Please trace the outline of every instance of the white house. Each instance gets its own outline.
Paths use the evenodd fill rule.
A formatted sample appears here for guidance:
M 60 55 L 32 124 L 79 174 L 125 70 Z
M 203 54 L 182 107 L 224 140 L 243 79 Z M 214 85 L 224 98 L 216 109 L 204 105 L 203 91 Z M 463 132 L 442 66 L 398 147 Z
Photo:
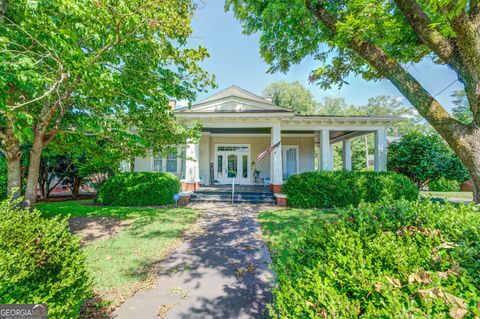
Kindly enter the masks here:
M 332 170 L 333 164 L 332 146 L 337 143 L 343 143 L 343 168 L 351 171 L 350 139 L 374 132 L 375 138 L 374 169 L 378 171 L 386 171 L 386 127 L 403 119 L 396 117 L 345 117 L 316 115 L 310 116 L 298 115 L 292 110 L 279 107 L 268 100 L 235 86 L 231 86 L 188 108 L 176 109 L 175 113 L 186 126 L 195 121 L 203 125 L 202 133 L 199 143 L 188 144 L 182 148 L 183 157 L 172 154 L 165 158 L 135 158 L 135 171 L 165 171 L 177 174 L 181 178 L 184 191 L 197 190 L 201 184 L 231 184 L 234 177 L 236 184 L 251 185 L 257 183 L 268 183 L 273 192 L 279 192 L 283 182 L 289 175 L 316 170 Z M 255 160 L 259 154 L 281 140 L 281 145 L 261 161 Z M 314 161 L 317 153 L 318 160 Z

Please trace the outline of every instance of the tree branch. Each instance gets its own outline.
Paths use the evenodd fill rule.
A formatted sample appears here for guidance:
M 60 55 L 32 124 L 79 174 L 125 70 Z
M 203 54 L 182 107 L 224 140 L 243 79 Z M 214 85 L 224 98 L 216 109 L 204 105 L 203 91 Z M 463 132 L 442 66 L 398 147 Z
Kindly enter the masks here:
M 415 0 L 394 0 L 398 8 L 404 15 L 415 32 L 420 38 L 425 45 L 426 45 L 446 63 L 449 64 L 458 71 L 462 68 L 461 67 L 456 59 L 455 45 L 449 39 L 445 37 L 434 27 L 432 27 L 432 23 L 428 16 L 423 11 Z
M 447 141 L 454 149 L 461 150 L 463 147 L 455 136 L 464 135 L 468 129 L 468 127 L 456 119 L 444 109 L 439 102 L 428 93 L 418 81 L 395 60 L 387 55 L 381 48 L 372 43 L 365 40 L 353 37 L 348 41 L 348 46 L 384 76 L 389 79 L 416 108 L 419 112 Z M 317 19 L 331 31 L 332 35 L 336 35 L 337 31 L 336 25 L 338 21 L 330 12 L 328 12 L 321 2 L 313 5 L 312 0 L 306 0 L 307 7 Z
M 464 72 L 462 79 L 464 83 L 466 93 L 469 103 L 470 108 L 473 114 L 474 122 L 480 127 L 480 42 L 479 27 L 474 24 L 466 13 L 463 12 L 453 18 L 450 23 L 456 34 L 455 38 L 462 61 Z

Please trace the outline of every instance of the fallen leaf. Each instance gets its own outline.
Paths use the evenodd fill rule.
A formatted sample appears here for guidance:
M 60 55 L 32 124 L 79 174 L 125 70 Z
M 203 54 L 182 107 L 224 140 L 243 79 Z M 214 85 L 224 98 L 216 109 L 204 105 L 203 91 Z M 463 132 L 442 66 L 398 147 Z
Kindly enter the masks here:
M 444 293 L 445 298 L 444 298 L 446 302 L 457 307 L 457 308 L 461 308 L 465 309 L 466 307 L 464 300 L 452 294 L 448 293 Z
M 378 292 L 380 292 L 382 287 L 383 287 L 383 283 L 379 282 L 376 282 L 374 285 L 375 290 Z
M 460 319 L 464 317 L 467 313 L 467 310 L 463 308 L 454 308 L 449 311 L 450 316 L 455 319 Z
M 451 249 L 456 247 L 457 245 L 455 243 L 451 242 L 446 242 L 442 243 L 439 247 L 438 245 L 439 248 L 447 249 Z
M 392 284 L 394 286 L 398 288 L 401 288 L 402 287 L 401 283 L 398 279 L 389 277 L 387 275 L 386 279 L 387 277 L 388 282 Z

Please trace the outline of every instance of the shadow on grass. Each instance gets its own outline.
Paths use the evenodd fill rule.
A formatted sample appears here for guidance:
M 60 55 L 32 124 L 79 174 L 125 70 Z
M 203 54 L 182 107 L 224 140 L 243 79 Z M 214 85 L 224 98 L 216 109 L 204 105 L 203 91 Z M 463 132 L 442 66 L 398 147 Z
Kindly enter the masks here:
M 174 209 L 170 206 L 148 207 L 136 207 L 114 206 L 104 206 L 95 204 L 92 200 L 80 200 L 78 201 L 48 202 L 38 203 L 35 207 L 42 212 L 43 217 L 53 217 L 57 216 L 64 217 L 109 217 L 123 219 L 141 216 L 155 215 L 158 214 L 158 210 L 167 209 Z

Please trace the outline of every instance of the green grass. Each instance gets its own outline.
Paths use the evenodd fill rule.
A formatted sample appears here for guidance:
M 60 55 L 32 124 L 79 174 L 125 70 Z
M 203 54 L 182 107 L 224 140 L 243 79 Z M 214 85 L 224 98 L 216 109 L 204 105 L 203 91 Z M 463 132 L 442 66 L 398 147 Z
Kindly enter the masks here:
M 294 209 L 292 208 L 265 212 L 261 213 L 258 218 L 262 231 L 262 235 L 266 241 L 271 251 L 277 248 L 279 245 L 284 246 L 285 243 L 293 244 L 304 236 L 306 230 L 311 225 L 326 218 L 334 218 L 335 216 L 332 210 L 322 210 Z
M 425 191 L 421 191 L 421 196 L 427 197 L 429 196 L 433 198 L 440 198 L 449 200 L 462 201 L 473 201 L 473 193 L 471 192 L 443 192 Z
M 195 210 L 184 208 L 145 208 L 92 206 L 90 201 L 66 201 L 68 202 L 45 203 L 39 203 L 37 207 L 45 217 L 59 216 L 72 217 L 107 217 L 132 221 L 129 225 L 124 227 L 120 232 L 110 238 L 93 240 L 86 244 L 83 248 L 86 256 L 88 267 L 92 277 L 95 291 L 105 300 L 109 300 L 115 304 L 127 297 L 148 281 L 150 273 L 150 266 L 164 259 L 181 241 L 180 237 L 183 231 L 194 222 L 198 214 Z

